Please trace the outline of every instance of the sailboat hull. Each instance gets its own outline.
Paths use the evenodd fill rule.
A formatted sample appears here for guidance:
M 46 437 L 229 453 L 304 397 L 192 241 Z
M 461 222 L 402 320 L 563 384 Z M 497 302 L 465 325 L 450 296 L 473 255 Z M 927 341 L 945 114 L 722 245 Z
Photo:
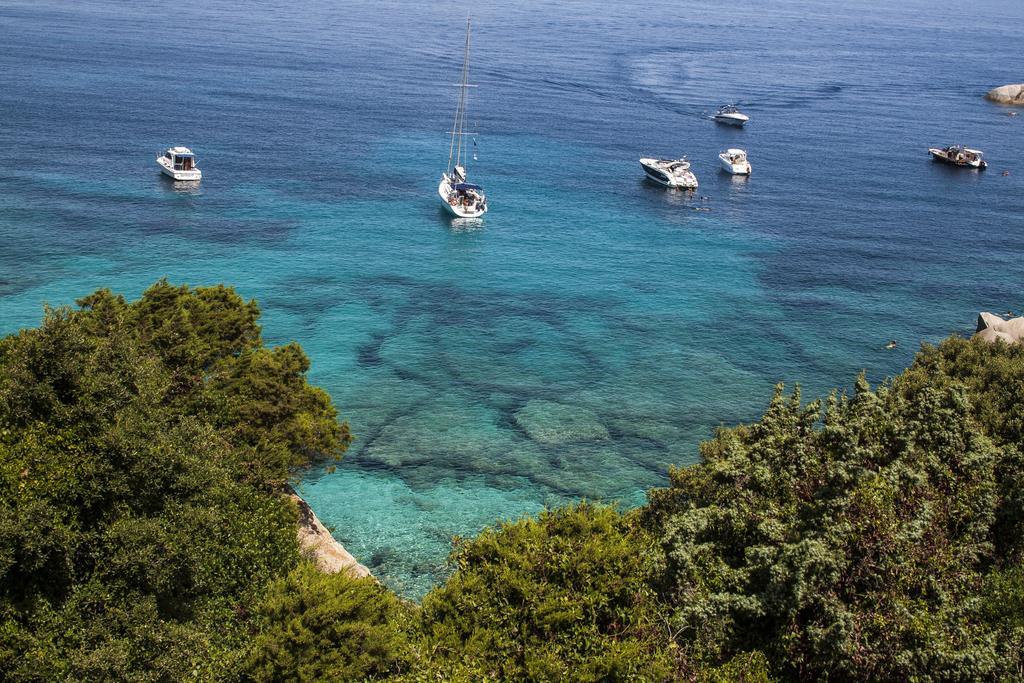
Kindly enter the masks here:
M 442 205 L 448 213 L 457 218 L 481 218 L 487 211 L 487 205 L 485 199 L 479 202 L 465 203 L 458 200 L 457 194 L 453 192 L 450 179 L 446 176 L 444 176 L 438 186 L 438 194 Z

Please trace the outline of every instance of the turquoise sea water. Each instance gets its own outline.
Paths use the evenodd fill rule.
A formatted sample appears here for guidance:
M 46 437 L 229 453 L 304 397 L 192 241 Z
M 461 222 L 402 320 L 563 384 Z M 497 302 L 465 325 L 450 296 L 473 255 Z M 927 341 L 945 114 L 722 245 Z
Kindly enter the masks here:
M 1021 79 L 1020 2 L 995 0 L 965 10 L 956 2 L 858 3 L 843 7 L 825 1 L 644 3 L 610 7 L 595 1 L 474 5 L 471 117 L 481 133 L 473 179 L 487 187 L 492 210 L 481 225 L 452 223 L 436 205 L 436 181 L 445 164 L 466 7 L 396 3 L 189 2 L 142 6 L 99 0 L 68 2 L 0 2 L 0 333 L 37 324 L 44 302 L 63 305 L 103 285 L 135 297 L 159 276 L 196 285 L 227 282 L 261 303 L 268 342 L 299 341 L 313 358 L 312 380 L 328 389 L 358 438 L 338 470 L 307 472 L 300 490 L 348 549 L 397 590 L 418 596 L 443 574 L 451 536 L 581 497 L 642 504 L 646 488 L 665 484 L 667 465 L 695 463 L 698 443 L 718 425 L 757 418 L 777 381 L 800 382 L 812 397 L 849 383 L 862 368 L 875 382 L 907 365 L 919 341 L 972 332 L 978 310 L 1019 311 L 1024 304 L 1024 119 L 980 98 L 989 87 Z M 690 155 L 702 186 L 693 197 L 644 183 L 639 155 Z M 205 178 L 198 188 L 177 187 L 158 176 L 152 156 L 173 143 L 195 147 Z M 929 162 L 924 148 L 957 141 L 985 149 L 992 165 L 986 173 L 961 172 Z M 731 145 L 749 150 L 755 174 L 744 180 L 719 173 L 716 154 Z M 704 114 L 733 100 L 753 117 L 745 131 L 716 127 Z

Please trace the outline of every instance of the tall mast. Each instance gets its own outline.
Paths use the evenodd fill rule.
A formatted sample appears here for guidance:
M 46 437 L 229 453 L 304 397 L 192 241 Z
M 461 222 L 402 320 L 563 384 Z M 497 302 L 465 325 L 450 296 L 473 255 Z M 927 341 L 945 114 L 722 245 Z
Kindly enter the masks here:
M 468 58 L 469 54 L 471 29 L 469 16 L 467 16 L 467 22 L 466 37 L 464 51 L 464 59 L 461 78 L 460 99 L 459 109 L 461 113 L 459 118 L 458 139 L 458 147 L 455 160 L 465 168 L 463 139 L 465 132 L 465 125 L 468 94 Z
M 468 60 L 470 45 L 470 17 L 467 17 L 467 24 L 464 57 L 460 85 L 460 93 L 452 131 L 448 169 L 451 173 L 453 156 L 456 164 L 466 166 L 463 157 L 463 139 L 465 125 L 468 84 Z

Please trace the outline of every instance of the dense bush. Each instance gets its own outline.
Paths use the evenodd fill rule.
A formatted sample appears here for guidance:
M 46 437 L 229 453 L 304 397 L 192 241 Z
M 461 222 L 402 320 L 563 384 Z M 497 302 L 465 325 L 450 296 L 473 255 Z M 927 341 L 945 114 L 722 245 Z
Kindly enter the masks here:
M 460 542 L 452 557 L 456 570 L 447 583 L 424 598 L 421 617 L 425 640 L 424 651 L 433 655 L 429 665 L 442 671 L 464 671 L 467 678 L 484 677 L 494 680 L 593 681 L 670 680 L 673 664 L 664 610 L 652 585 L 658 573 L 658 555 L 655 540 L 639 527 L 633 516 L 624 516 L 612 509 L 583 504 L 543 513 L 537 517 L 487 530 L 472 540 Z
M 410 653 L 407 637 L 411 606 L 404 605 L 391 593 L 370 578 L 353 578 L 343 574 L 323 575 L 313 565 L 304 563 L 287 576 L 271 585 L 259 613 L 266 625 L 263 633 L 254 641 L 246 666 L 246 677 L 256 681 L 356 681 L 382 678 L 406 670 Z
M 179 680 L 189 675 L 207 679 L 231 664 L 234 650 L 248 637 L 247 613 L 255 609 L 265 584 L 293 568 L 299 560 L 294 506 L 272 492 L 294 466 L 341 454 L 351 438 L 324 393 L 305 384 L 308 362 L 297 345 L 267 350 L 261 342 L 257 307 L 225 287 L 190 289 L 159 282 L 132 305 L 104 289 L 80 301 L 80 309 L 47 310 L 41 327 L 0 340 L 0 677 L 10 680 L 92 679 Z
M 1024 364 L 1020 349 L 953 339 L 936 348 L 926 346 L 908 372 L 874 392 L 861 377 L 852 397 L 831 397 L 826 404 L 801 405 L 798 391 L 787 400 L 779 389 L 764 416 L 756 424 L 721 430 L 702 447 L 703 464 L 670 472 L 671 487 L 651 494 L 647 520 L 661 535 L 666 556 L 666 582 L 682 649 L 694 660 L 720 661 L 736 652 L 758 648 L 766 653 L 776 674 L 792 679 L 829 678 L 844 680 L 958 680 L 1020 677 L 1023 665 L 1020 620 L 998 605 L 1021 604 L 1019 552 L 1020 402 Z
M 1024 345 L 990 344 L 974 340 L 951 338 L 937 346 L 925 345 L 910 368 L 896 379 L 895 388 L 913 401 L 922 388 L 956 386 L 963 387 L 969 398 L 969 411 L 977 429 L 988 436 L 998 449 L 998 456 L 995 464 L 998 501 L 992 539 L 997 562 L 1020 565 L 1024 558 Z

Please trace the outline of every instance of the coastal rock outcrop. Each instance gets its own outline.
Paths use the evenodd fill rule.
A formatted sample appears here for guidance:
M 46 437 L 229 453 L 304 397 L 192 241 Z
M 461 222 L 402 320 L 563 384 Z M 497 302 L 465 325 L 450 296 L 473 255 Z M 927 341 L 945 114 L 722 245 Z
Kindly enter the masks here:
M 313 556 L 319 569 L 326 573 L 338 573 L 344 571 L 356 578 L 372 576 L 368 568 L 361 564 L 332 536 L 330 532 L 320 521 L 307 503 L 292 490 L 288 489 L 287 494 L 297 505 L 299 512 L 299 540 L 301 548 Z
M 1007 320 L 998 315 L 988 312 L 981 312 L 978 318 L 976 336 L 990 342 L 1000 339 L 1009 344 L 1021 342 L 1024 338 L 1024 317 L 1018 317 Z
M 990 90 L 985 96 L 988 100 L 1002 104 L 1015 105 L 1024 105 L 1024 84 L 1008 84 Z

